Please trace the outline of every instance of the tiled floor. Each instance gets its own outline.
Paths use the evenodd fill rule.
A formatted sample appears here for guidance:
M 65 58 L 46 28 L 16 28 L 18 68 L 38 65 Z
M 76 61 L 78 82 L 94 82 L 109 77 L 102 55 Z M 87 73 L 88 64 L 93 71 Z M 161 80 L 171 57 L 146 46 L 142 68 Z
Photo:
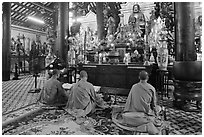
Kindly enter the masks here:
M 36 103 L 36 101 L 39 95 L 39 93 L 34 93 L 36 94 L 30 93 L 27 92 L 34 88 L 34 77 L 31 75 L 21 75 L 20 77 L 19 75 L 19 80 L 15 80 L 5 81 L 2 82 L 2 113 L 5 114 L 18 109 L 34 103 Z M 41 74 L 41 77 L 38 77 L 37 84 L 39 88 L 42 88 L 43 86 L 44 80 L 44 76 L 43 78 Z
M 202 112 L 186 112 L 182 110 L 176 109 L 173 105 L 172 100 L 167 100 L 169 101 L 164 101 L 164 105 L 167 109 L 167 120 L 171 122 L 171 130 L 173 131 L 169 132 L 172 134 L 181 135 L 201 135 L 202 133 Z
M 31 94 L 33 93 L 28 93 L 28 91 L 34 88 L 34 78 L 30 75 L 21 75 L 23 76 L 19 76 L 20 80 L 13 80 L 2 82 L 2 111 L 3 115 L 26 106 L 36 103 L 36 101 L 39 95 L 39 93 Z M 174 108 L 172 104 L 172 100 L 171 99 L 169 100 L 165 100 L 163 105 L 167 108 L 167 117 L 169 122 L 170 120 L 171 124 L 171 131 L 170 133 L 175 135 L 179 135 L 192 134 L 190 135 L 202 134 L 202 113 L 200 112 L 187 112 Z M 43 87 L 44 79 L 43 75 L 40 76 L 42 77 L 38 77 L 38 87 L 41 88 Z M 118 97 L 117 96 L 117 100 L 120 101 L 124 102 L 126 98 L 122 97 L 122 98 Z

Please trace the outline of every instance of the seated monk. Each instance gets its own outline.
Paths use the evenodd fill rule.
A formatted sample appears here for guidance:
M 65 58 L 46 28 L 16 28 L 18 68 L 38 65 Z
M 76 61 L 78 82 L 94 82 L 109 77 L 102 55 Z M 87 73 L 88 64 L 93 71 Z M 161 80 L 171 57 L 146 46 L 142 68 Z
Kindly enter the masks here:
M 53 70 L 51 76 L 52 74 L 51 78 L 48 79 L 45 83 L 44 88 L 41 93 L 40 96 L 40 100 L 39 98 L 40 103 L 50 106 L 62 107 L 67 105 L 66 104 L 68 99 L 68 98 L 65 91 L 62 86 L 62 83 L 56 79 L 59 78 L 60 74 L 60 70 L 55 69 Z
M 147 82 L 148 80 L 148 73 L 145 71 L 141 71 L 139 74 L 139 76 L 140 82 L 136 84 L 133 85 L 131 89 L 126 102 L 125 107 L 122 113 L 121 122 L 123 124 L 125 124 L 134 127 L 142 126 L 141 129 L 143 132 L 147 132 L 150 134 L 158 134 L 159 132 L 157 126 L 160 126 L 161 123 L 162 122 L 157 119 L 156 118 L 161 110 L 161 107 L 157 106 L 156 103 L 156 95 L 155 88 Z
M 99 105 L 103 105 L 103 101 L 100 97 L 96 95 L 96 93 L 94 89 L 94 87 L 91 83 L 87 82 L 88 76 L 87 72 L 82 70 L 80 73 L 80 81 L 74 84 L 73 85 L 70 91 L 69 95 L 69 99 L 67 104 L 67 108 L 72 110 L 74 109 L 83 110 L 84 115 L 86 115 L 94 112 L 95 111 L 95 107 L 98 106 L 103 108 L 104 107 Z

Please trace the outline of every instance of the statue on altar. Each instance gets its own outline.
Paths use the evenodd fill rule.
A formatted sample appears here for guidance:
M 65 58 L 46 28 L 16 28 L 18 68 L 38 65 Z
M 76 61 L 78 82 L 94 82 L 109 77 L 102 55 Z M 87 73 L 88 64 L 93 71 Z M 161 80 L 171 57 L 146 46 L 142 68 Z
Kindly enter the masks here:
M 197 58 L 199 56 L 198 53 L 201 53 L 202 49 L 202 15 L 200 15 L 195 23 L 195 43 L 197 55 Z
M 107 33 L 108 37 L 109 35 L 113 35 L 115 32 L 115 19 L 110 15 L 109 19 L 108 17 L 107 25 L 108 29 Z
M 24 49 L 22 44 L 19 38 L 16 40 L 16 51 L 18 56 L 23 55 L 24 55 Z
M 12 36 L 11 40 L 11 44 L 10 48 L 11 52 L 11 55 L 17 55 L 17 51 L 16 42 Z
M 139 28 L 142 32 L 142 37 L 144 37 L 145 31 L 145 17 L 143 13 L 141 12 L 140 7 L 138 4 L 135 4 L 133 7 L 133 13 L 129 16 L 128 23 L 131 28 L 133 28 L 133 30 L 137 29 L 139 26 Z
M 200 15 L 195 23 L 195 35 L 196 37 L 200 37 L 202 34 L 202 16 Z

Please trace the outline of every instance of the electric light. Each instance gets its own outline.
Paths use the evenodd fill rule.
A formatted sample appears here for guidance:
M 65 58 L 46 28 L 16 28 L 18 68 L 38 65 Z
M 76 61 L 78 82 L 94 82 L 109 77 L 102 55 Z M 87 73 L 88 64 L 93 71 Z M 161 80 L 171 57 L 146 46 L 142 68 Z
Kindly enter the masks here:
M 72 18 L 73 16 L 73 12 L 69 12 L 69 18 Z
M 32 16 L 30 16 L 26 17 L 30 20 L 34 21 L 41 24 L 45 24 L 45 22 L 44 21 Z
M 127 46 L 131 45 L 129 44 L 131 43 L 127 43 Z
M 73 6 L 73 2 L 70 2 L 69 4 L 69 8 L 72 8 Z
M 76 22 L 80 22 L 84 19 L 80 18 L 75 19 L 78 21 Z

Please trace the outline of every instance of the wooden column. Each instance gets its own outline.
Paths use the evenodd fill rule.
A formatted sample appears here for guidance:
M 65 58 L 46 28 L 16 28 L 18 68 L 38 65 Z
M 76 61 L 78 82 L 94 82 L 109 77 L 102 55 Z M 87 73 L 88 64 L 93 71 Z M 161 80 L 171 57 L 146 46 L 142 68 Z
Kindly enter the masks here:
M 54 40 L 55 41 L 54 43 L 55 45 L 51 48 L 53 48 L 53 52 L 56 53 L 57 38 L 57 33 L 58 19 L 58 4 L 56 3 L 55 2 L 53 7 L 54 11 L 52 15 L 53 21 L 53 29 L 55 33 Z
M 194 3 L 192 2 L 176 2 L 175 5 L 175 23 L 176 21 L 175 30 L 175 35 L 176 41 L 175 40 L 176 47 L 175 45 L 175 50 L 176 56 L 175 54 L 176 61 L 195 61 L 196 59 L 196 51 L 194 43 L 195 33 L 194 22 L 195 18 L 194 8 Z
M 11 59 L 10 52 L 11 36 L 11 3 L 9 2 L 5 2 L 2 4 L 3 12 L 2 17 L 3 25 L 2 30 L 3 28 L 2 49 L 2 80 L 5 81 L 10 80 L 10 65 Z
M 117 29 L 118 25 L 120 21 L 119 13 L 120 15 L 120 13 L 117 9 L 115 5 L 115 2 L 109 2 L 110 8 L 111 6 L 111 11 L 113 15 L 113 17 L 115 20 L 115 32 Z
M 96 8 L 97 22 L 97 29 L 98 37 L 100 40 L 104 38 L 105 31 L 104 28 L 104 21 L 103 6 L 103 2 L 96 2 Z
M 67 2 L 61 2 L 59 3 L 58 20 L 58 29 L 57 34 L 58 32 L 57 39 L 56 50 L 56 54 L 57 54 L 59 58 L 65 62 L 67 62 L 67 52 L 68 48 L 65 44 L 65 36 L 69 34 L 69 11 L 68 13 L 69 7 L 69 3 Z

